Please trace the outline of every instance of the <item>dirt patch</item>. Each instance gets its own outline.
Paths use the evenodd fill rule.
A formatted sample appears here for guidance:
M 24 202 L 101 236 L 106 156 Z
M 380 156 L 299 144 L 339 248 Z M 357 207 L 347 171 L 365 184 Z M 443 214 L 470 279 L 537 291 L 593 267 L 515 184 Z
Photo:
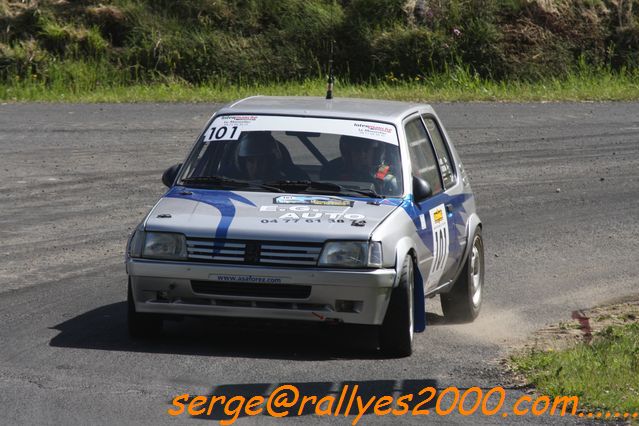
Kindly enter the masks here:
M 621 326 L 639 322 L 639 295 L 621 300 L 614 300 L 607 304 L 589 309 L 572 312 L 572 320 L 548 326 L 535 332 L 524 344 L 513 349 L 509 355 L 518 355 L 538 351 L 557 351 L 569 348 L 583 342 L 589 342 L 591 338 L 596 339 L 599 333 L 611 326 Z M 527 387 L 528 383 L 525 378 L 514 370 L 509 359 L 505 359 L 501 362 L 512 374 L 512 385 Z
M 639 321 L 639 299 L 631 301 L 593 308 L 588 310 L 578 312 L 574 315 L 572 320 L 549 326 L 534 333 L 530 341 L 524 345 L 524 349 L 539 350 L 559 350 L 573 346 L 577 343 L 587 341 L 588 327 L 591 334 L 595 335 L 610 326 L 616 326 L 628 324 Z

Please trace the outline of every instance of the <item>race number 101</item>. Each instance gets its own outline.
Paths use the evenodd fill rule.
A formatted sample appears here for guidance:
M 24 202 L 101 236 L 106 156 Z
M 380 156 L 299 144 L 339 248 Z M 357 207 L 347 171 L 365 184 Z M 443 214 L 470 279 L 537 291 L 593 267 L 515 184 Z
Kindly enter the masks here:
M 205 142 L 208 142 L 216 140 L 234 140 L 239 135 L 237 126 L 230 127 L 226 126 L 216 126 L 208 129 L 205 136 Z

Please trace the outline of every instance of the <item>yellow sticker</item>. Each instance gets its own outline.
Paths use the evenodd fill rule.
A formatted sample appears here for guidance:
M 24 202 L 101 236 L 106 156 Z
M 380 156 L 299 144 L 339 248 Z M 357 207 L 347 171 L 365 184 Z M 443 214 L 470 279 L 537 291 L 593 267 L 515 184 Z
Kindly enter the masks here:
M 443 211 L 440 209 L 439 209 L 433 213 L 433 216 L 435 223 L 438 223 L 442 221 L 443 219 Z

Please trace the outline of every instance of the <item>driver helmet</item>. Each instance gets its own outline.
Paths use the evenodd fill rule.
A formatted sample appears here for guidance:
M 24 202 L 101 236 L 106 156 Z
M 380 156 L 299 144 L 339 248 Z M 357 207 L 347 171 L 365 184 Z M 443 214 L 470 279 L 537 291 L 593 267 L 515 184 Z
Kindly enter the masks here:
M 346 162 L 346 166 L 361 170 L 374 168 L 381 163 L 381 154 L 382 150 L 381 143 L 376 140 L 345 135 L 340 137 L 339 145 L 340 153 Z
M 279 168 L 281 161 L 282 155 L 279 149 L 279 144 L 268 131 L 244 132 L 239 141 L 237 149 L 237 161 L 238 169 L 248 175 L 247 178 L 256 178 L 256 177 L 270 174 Z M 249 163 L 256 163 L 249 166 Z
M 240 138 L 237 153 L 238 158 L 253 157 L 268 157 L 273 160 L 279 160 L 281 157 L 277 141 L 271 136 L 270 132 L 264 131 L 259 131 L 255 132 L 245 132 Z

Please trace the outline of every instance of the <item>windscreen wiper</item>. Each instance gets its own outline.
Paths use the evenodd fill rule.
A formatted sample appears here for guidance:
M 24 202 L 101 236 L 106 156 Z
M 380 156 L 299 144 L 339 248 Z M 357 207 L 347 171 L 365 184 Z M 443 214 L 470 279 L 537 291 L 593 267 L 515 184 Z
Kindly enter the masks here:
M 212 185 L 225 186 L 233 186 L 245 188 L 257 188 L 269 190 L 275 192 L 285 192 L 284 190 L 278 187 L 265 184 L 228 178 L 221 176 L 214 175 L 212 176 L 205 176 L 189 177 L 181 179 L 181 182 L 190 185 L 201 185 L 208 186 Z
M 309 191 L 334 194 L 345 194 L 352 193 L 373 198 L 385 198 L 385 196 L 379 194 L 375 191 L 371 189 L 356 189 L 342 186 L 338 184 L 330 182 L 307 180 L 280 180 L 266 183 L 271 186 L 288 189 L 292 192 L 296 191 L 301 192 Z

